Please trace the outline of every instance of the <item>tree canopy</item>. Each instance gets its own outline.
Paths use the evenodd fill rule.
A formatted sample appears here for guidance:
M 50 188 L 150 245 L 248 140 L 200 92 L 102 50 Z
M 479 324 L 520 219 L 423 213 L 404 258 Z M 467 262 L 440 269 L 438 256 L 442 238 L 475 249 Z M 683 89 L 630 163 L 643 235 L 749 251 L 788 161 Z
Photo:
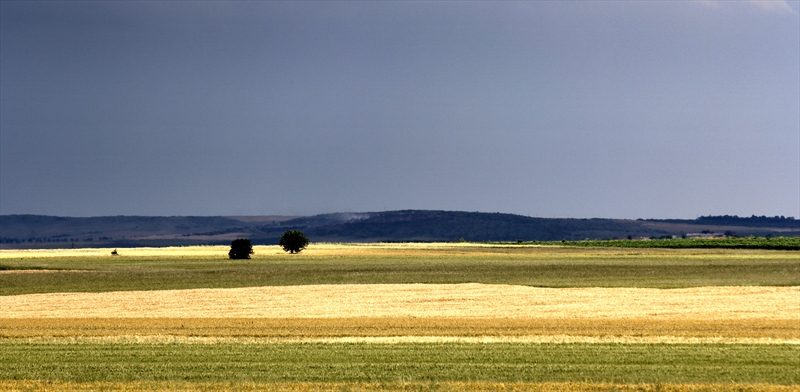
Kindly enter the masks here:
M 232 241 L 230 250 L 228 254 L 230 259 L 250 259 L 250 255 L 254 253 L 251 243 L 249 239 L 242 238 Z
M 308 238 L 299 230 L 288 230 L 282 235 L 281 235 L 279 244 L 283 249 L 284 251 L 289 252 L 293 254 L 298 253 L 304 249 L 309 243 Z

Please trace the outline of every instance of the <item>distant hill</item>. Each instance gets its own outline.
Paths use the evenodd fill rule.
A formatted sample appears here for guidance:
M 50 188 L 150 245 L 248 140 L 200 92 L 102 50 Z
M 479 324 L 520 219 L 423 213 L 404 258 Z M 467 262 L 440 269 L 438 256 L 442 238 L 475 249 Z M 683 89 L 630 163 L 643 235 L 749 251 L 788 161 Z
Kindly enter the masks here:
M 469 241 L 551 241 L 568 240 L 681 236 L 696 233 L 744 235 L 778 236 L 783 235 L 800 235 L 800 221 L 785 221 L 774 227 L 763 225 L 759 218 L 740 218 L 735 222 L 706 222 L 704 217 L 693 220 L 652 221 L 648 220 L 536 218 L 511 214 L 447 211 L 405 210 L 383 212 L 348 214 L 329 214 L 284 221 L 280 225 L 259 227 L 260 233 L 253 234 L 260 242 L 273 243 L 285 229 L 301 229 L 313 240 L 332 242 L 425 241 L 457 241 L 463 239 Z
M 0 220 L 0 248 L 84 247 L 107 246 L 121 247 L 189 245 L 218 243 L 238 234 L 248 235 L 254 227 L 289 219 L 296 218 L 275 216 L 221 217 L 174 216 L 170 217 L 120 216 L 92 217 L 81 218 L 32 215 L 1 215 Z
M 234 238 L 249 237 L 254 244 L 276 244 L 280 235 L 287 229 L 300 229 L 314 242 L 397 242 L 420 241 L 548 241 L 623 238 L 658 238 L 674 236 L 723 234 L 743 236 L 800 236 L 800 221 L 783 217 L 760 217 L 712 216 L 689 220 L 560 219 L 552 218 L 537 218 L 511 214 L 449 211 L 405 210 L 399 211 L 324 214 L 306 217 L 267 216 L 213 217 L 155 217 L 127 216 L 76 218 L 30 215 L 0 215 L 0 248 L 177 246 L 205 244 L 229 244 Z
M 687 223 L 699 225 L 718 225 L 752 227 L 761 227 L 778 228 L 797 229 L 800 225 L 800 221 L 794 219 L 794 217 L 777 216 L 773 217 L 761 216 L 741 217 L 734 215 L 725 215 L 723 216 L 702 216 L 694 220 L 687 221 L 685 220 L 648 220 L 655 222 Z
M 555 219 L 535 218 L 512 214 L 465 212 L 405 210 L 397 211 L 342 215 L 337 214 L 295 219 L 284 222 L 280 227 L 262 227 L 261 231 L 270 236 L 279 235 L 284 226 L 304 230 L 310 238 L 320 238 L 329 241 L 357 241 L 361 242 L 394 241 L 484 241 L 549 240 L 596 238 L 605 238 L 632 235 L 638 236 L 651 235 L 667 235 L 665 231 L 649 229 L 634 221 L 603 219 Z

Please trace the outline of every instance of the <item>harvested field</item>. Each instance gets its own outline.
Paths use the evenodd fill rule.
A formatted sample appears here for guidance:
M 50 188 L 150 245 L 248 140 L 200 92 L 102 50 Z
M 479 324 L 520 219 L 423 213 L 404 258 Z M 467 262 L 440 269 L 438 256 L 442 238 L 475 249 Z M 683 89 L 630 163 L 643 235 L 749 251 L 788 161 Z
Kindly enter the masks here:
M 561 318 L 616 319 L 627 318 L 725 320 L 751 319 L 800 320 L 800 287 L 706 287 L 668 290 L 631 288 L 577 288 L 555 289 L 505 285 L 471 284 L 438 285 L 434 284 L 377 284 L 373 285 L 311 285 L 305 286 L 139 291 L 96 293 L 66 293 L 17 295 L 0 297 L 4 318 L 71 318 L 77 315 L 94 318 L 277 318 L 406 317 L 505 318 Z

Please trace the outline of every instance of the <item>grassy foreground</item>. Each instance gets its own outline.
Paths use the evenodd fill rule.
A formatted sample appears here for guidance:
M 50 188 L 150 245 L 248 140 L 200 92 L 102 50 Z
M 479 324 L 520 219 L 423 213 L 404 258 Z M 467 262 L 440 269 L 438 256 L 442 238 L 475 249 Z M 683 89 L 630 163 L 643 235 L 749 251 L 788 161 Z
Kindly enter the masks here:
M 789 385 L 800 383 L 800 350 L 791 345 L 571 344 L 332 344 L 321 343 L 247 344 L 50 344 L 3 341 L 0 346 L 0 380 L 37 379 L 82 382 L 97 381 L 290 382 L 574 382 L 639 384 L 644 383 L 763 383 Z
M 507 284 L 546 287 L 618 287 L 673 288 L 712 286 L 800 286 L 800 254 L 791 251 L 648 249 L 559 248 L 528 246 L 497 246 L 444 244 L 365 246 L 322 245 L 312 245 L 300 255 L 287 255 L 276 247 L 257 247 L 253 260 L 227 260 L 225 247 L 205 247 L 206 253 L 188 251 L 184 257 L 177 252 L 155 255 L 124 249 L 121 256 L 113 257 L 103 250 L 84 256 L 65 256 L 57 252 L 0 251 L 0 296 L 37 293 L 244 287 L 325 284 L 430 283 L 470 283 Z

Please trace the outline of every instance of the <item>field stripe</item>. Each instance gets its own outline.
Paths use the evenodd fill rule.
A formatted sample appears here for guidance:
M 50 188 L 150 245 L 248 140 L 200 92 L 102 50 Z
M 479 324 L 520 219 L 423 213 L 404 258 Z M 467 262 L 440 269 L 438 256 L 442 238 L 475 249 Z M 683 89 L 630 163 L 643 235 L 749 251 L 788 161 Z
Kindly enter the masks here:
M 800 353 L 795 345 L 731 344 L 607 344 L 428 343 L 371 344 L 359 343 L 298 343 L 253 345 L 234 343 L 199 344 L 61 344 L 0 341 L 0 379 L 48 379 L 68 381 L 137 381 L 160 380 L 206 382 L 254 381 L 259 382 L 424 382 L 433 380 L 457 382 L 565 382 L 576 381 L 642 383 L 769 383 L 787 385 L 800 385 Z
M 604 336 L 600 337 L 559 335 L 517 336 L 393 336 L 301 337 L 280 338 L 238 337 L 208 337 L 163 335 L 120 335 L 87 337 L 80 336 L 62 337 L 0 338 L 0 342 L 9 343 L 60 344 L 218 344 L 254 344 L 252 345 L 311 343 L 333 344 L 354 343 L 362 344 L 455 343 L 482 344 L 508 343 L 527 344 L 610 344 L 723 344 L 800 345 L 800 339 L 752 338 L 698 337 L 662 336 Z
M 502 318 L 382 317 L 378 318 L 345 317 L 341 318 L 18 318 L 12 319 L 0 318 L 0 338 L 91 336 L 105 337 L 114 336 L 148 336 L 159 335 L 205 337 L 310 338 L 353 337 L 435 336 L 477 337 L 494 336 L 510 337 L 529 336 L 576 336 L 597 337 L 620 336 L 669 336 L 691 338 L 777 339 L 782 340 L 800 339 L 800 323 L 794 320 L 748 319 L 722 320 L 685 319 L 656 320 L 645 318 L 604 319 L 570 318 Z
M 380 383 L 305 383 L 301 382 L 283 383 L 229 382 L 139 382 L 79 382 L 27 380 L 14 381 L 10 380 L 0 380 L 0 390 L 13 392 L 32 391 L 50 392 L 107 391 L 180 391 L 184 392 L 195 391 L 215 392 L 224 391 L 306 392 L 337 391 L 368 392 L 377 391 L 410 391 L 433 390 L 445 392 L 452 391 L 498 392 L 523 391 L 562 392 L 697 392 L 701 391 L 734 392 L 800 392 L 800 386 L 791 386 L 768 384 L 704 384 L 622 384 L 600 383 L 547 383 L 443 382 L 428 383 L 410 382 Z
M 767 319 L 800 320 L 800 287 L 706 287 L 679 289 L 613 288 L 539 288 L 523 286 L 474 284 L 393 284 L 278 286 L 225 289 L 204 289 L 77 293 L 33 294 L 0 297 L 3 318 L 71 318 L 77 315 L 84 317 L 138 318 L 183 317 L 211 318 L 228 317 L 284 318 L 377 317 L 572 318 L 634 318 L 667 319 L 682 318 L 705 319 Z

